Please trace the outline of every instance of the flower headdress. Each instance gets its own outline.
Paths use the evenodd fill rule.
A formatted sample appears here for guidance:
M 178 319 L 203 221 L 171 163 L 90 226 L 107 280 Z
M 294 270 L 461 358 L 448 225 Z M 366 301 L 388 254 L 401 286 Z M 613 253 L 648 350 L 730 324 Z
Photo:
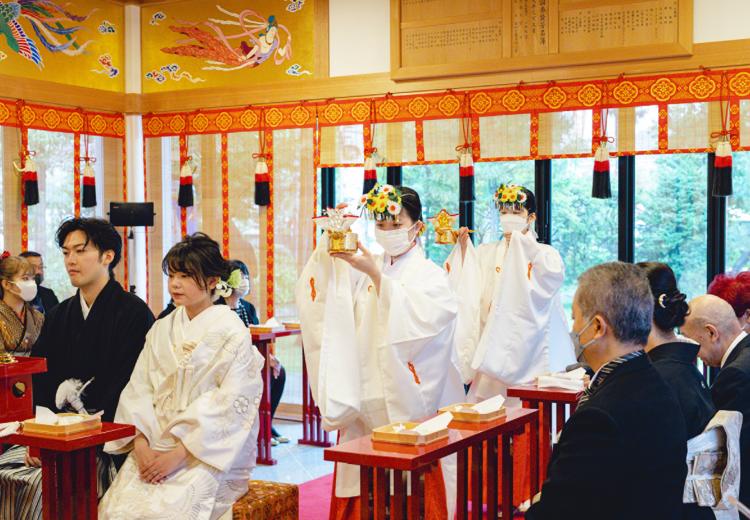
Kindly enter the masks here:
M 397 221 L 402 209 L 402 193 L 396 188 L 388 184 L 376 184 L 370 191 L 362 196 L 359 206 L 360 210 L 365 209 L 369 217 L 377 221 L 390 220 Z
M 232 295 L 232 291 L 238 289 L 242 278 L 242 273 L 240 269 L 234 269 L 226 280 L 220 280 L 215 287 L 214 294 L 221 297 L 226 298 Z
M 496 191 L 493 198 L 497 209 L 506 208 L 520 208 L 525 206 L 527 201 L 527 195 L 522 186 L 514 184 L 501 184 Z

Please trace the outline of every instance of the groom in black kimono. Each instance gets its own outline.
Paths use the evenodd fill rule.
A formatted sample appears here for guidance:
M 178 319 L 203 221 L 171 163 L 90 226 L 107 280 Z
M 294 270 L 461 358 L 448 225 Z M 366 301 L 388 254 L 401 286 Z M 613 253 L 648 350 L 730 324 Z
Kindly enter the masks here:
M 57 412 L 56 395 L 60 384 L 71 379 L 87 382 L 93 378 L 80 400 L 89 412 L 103 411 L 103 421 L 113 420 L 121 392 L 128 381 L 136 361 L 145 343 L 145 336 L 155 319 L 147 305 L 136 296 L 127 292 L 114 280 L 113 271 L 121 257 L 122 239 L 110 222 L 101 219 L 77 218 L 63 222 L 57 232 L 56 240 L 63 253 L 65 266 L 72 285 L 78 289 L 77 293 L 47 312 L 40 336 L 32 350 L 32 355 L 47 358 L 48 372 L 33 377 L 34 403 Z M 40 461 L 25 455 L 25 449 L 13 448 L 0 457 L 0 486 L 14 491 L 0 498 L 0 518 L 41 519 L 41 471 L 23 465 L 38 466 Z M 100 497 L 106 489 L 111 477 L 111 467 L 107 458 L 99 467 Z
M 113 271 L 121 259 L 122 239 L 110 222 L 99 219 L 79 218 L 63 222 L 58 230 L 56 238 L 64 256 L 64 263 L 72 285 L 79 290 L 74 296 L 62 302 L 46 315 L 45 322 L 39 338 L 32 350 L 32 355 L 47 358 L 48 372 L 35 376 L 33 382 L 35 404 L 56 410 L 55 397 L 60 383 L 72 378 L 85 382 L 94 378 L 85 391 L 84 405 L 90 412 L 103 411 L 102 421 L 113 421 L 121 391 L 129 380 L 132 370 L 145 342 L 145 336 L 155 319 L 147 305 L 138 297 L 124 290 L 113 276 Z

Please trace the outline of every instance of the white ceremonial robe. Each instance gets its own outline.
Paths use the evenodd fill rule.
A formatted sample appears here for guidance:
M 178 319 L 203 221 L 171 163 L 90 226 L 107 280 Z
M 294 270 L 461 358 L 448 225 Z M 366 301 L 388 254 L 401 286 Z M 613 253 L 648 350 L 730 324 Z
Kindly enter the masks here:
M 452 348 L 458 305 L 444 272 L 426 257 L 418 245 L 392 263 L 388 256 L 375 258 L 383 267 L 379 294 L 369 277 L 350 267 L 345 261 L 332 259 L 327 252 L 327 241 L 323 236 L 301 275 L 296 288 L 296 301 L 300 314 L 305 357 L 312 393 L 321 413 L 325 430 L 339 430 L 339 441 L 343 442 L 367 435 L 375 428 L 392 422 L 418 420 L 435 414 L 439 407 L 463 401 L 465 397 Z M 338 463 L 335 494 L 339 497 L 359 497 L 359 469 L 355 466 Z M 442 463 L 449 513 L 455 509 L 455 463 Z
M 116 422 L 132 424 L 146 437 L 152 450 L 169 451 L 181 442 L 189 454 L 186 462 L 161 484 L 150 484 L 141 480 L 135 458 L 131 452 L 99 507 L 99 518 L 104 520 L 188 519 L 195 520 L 215 520 L 223 514 L 247 491 L 250 473 L 255 464 L 257 436 L 259 431 L 258 410 L 263 387 L 261 372 L 263 358 L 252 344 L 249 332 L 235 312 L 225 305 L 215 305 L 205 310 L 190 321 L 183 306 L 156 322 L 147 335 L 145 346 L 138 360 L 130 380 L 121 395 L 115 418 Z M 104 451 L 114 454 L 125 453 L 132 450 L 134 437 L 106 443 Z
M 459 314 L 459 328 L 456 335 L 457 356 L 464 381 L 472 383 L 468 400 L 475 402 L 506 392 L 508 386 L 532 382 L 539 375 L 564 370 L 566 366 L 576 363 L 566 318 L 561 302 L 559 293 L 564 277 L 564 265 L 558 252 L 551 246 L 537 242 L 533 235 L 513 231 L 509 245 L 505 239 L 482 245 L 476 250 L 470 241 L 462 260 L 460 245 L 456 246 L 446 262 L 452 286 L 459 296 L 462 305 Z

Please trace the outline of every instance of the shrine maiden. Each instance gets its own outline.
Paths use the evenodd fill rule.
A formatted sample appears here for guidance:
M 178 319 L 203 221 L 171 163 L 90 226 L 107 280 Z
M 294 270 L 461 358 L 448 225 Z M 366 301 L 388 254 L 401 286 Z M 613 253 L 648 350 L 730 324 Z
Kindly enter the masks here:
M 241 279 L 241 272 L 229 273 L 229 264 L 221 255 L 218 244 L 202 233 L 195 233 L 171 248 L 163 262 L 163 269 L 169 276 L 169 290 L 177 309 L 156 322 L 146 337 L 146 342 L 129 382 L 121 394 L 115 422 L 135 424 L 137 436 L 107 443 L 104 450 L 113 454 L 130 454 L 98 508 L 101 520 L 140 520 L 166 518 L 216 519 L 228 511 L 236 500 L 246 493 L 251 470 L 254 466 L 259 425 L 257 415 L 263 385 L 261 375 L 263 358 L 251 343 L 249 332 L 235 312 L 226 305 L 212 305 L 215 298 L 229 295 Z
M 305 267 L 296 287 L 296 301 L 300 314 L 306 362 L 314 398 L 320 409 L 326 431 L 339 430 L 339 441 L 343 442 L 370 434 L 373 429 L 393 422 L 418 420 L 434 414 L 440 406 L 463 401 L 464 392 L 454 360 L 453 339 L 458 306 L 443 270 L 426 258 L 418 239 L 423 227 L 421 203 L 417 192 L 407 187 L 377 186 L 362 199 L 362 204 L 374 219 L 376 240 L 384 249 L 384 255 L 374 255 L 360 243 L 359 254 L 345 253 L 328 254 L 325 234 Z M 356 466 L 337 464 L 330 518 L 359 518 L 359 471 Z M 428 473 L 425 479 L 427 518 L 447 518 L 455 503 L 455 473 L 443 465 L 443 470 Z M 447 488 L 448 508 L 443 495 Z
M 460 326 L 457 332 L 457 350 L 460 370 L 465 383 L 471 382 L 469 399 L 475 402 L 503 393 L 512 385 L 531 382 L 539 375 L 562 370 L 576 361 L 559 293 L 564 277 L 564 266 L 560 255 L 553 247 L 537 242 L 535 232 L 530 228 L 536 219 L 534 194 L 523 186 L 502 184 L 494 196 L 503 232 L 503 239 L 474 248 L 464 227 L 460 230 L 458 244 L 445 263 L 450 279 L 461 300 Z

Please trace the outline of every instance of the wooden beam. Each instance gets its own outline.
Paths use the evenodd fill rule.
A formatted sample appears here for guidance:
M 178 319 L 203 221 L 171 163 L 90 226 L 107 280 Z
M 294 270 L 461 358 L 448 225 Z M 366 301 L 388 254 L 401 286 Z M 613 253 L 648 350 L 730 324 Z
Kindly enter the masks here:
M 142 96 L 140 110 L 144 113 L 194 110 L 200 108 L 213 108 L 260 104 L 278 103 L 320 99 L 383 95 L 387 93 L 407 93 L 437 91 L 452 88 L 475 88 L 516 84 L 522 80 L 526 83 L 616 77 L 622 74 L 652 74 L 696 70 L 701 68 L 737 67 L 750 65 L 750 39 L 695 44 L 693 56 L 654 59 L 628 62 L 617 62 L 534 69 L 491 74 L 481 74 L 397 82 L 392 80 L 389 73 L 384 73 L 317 79 L 313 78 L 292 82 L 283 82 L 237 88 L 199 89 L 171 92 L 147 94 Z
M 63 84 L 55 82 L 0 74 L 0 83 L 3 87 L 2 92 L 3 97 L 21 99 L 31 102 L 72 107 L 80 107 L 90 110 L 99 110 L 111 112 L 126 112 L 126 95 L 121 92 L 116 92 Z

